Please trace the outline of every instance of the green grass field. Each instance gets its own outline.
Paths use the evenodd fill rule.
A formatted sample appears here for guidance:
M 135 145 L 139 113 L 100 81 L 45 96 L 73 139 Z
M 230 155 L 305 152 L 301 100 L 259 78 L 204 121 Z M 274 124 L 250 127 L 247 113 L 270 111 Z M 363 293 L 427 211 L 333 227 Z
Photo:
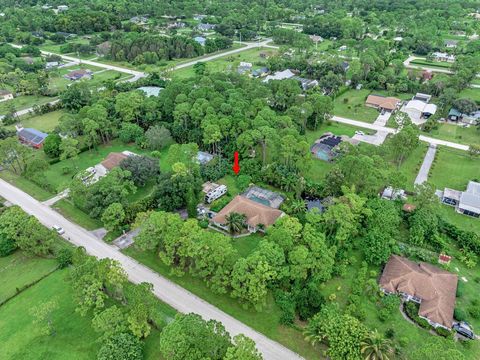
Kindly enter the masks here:
M 410 61 L 412 62 L 410 63 L 414 65 L 418 65 L 425 66 L 435 68 L 449 69 L 452 65 L 452 63 L 435 61 L 430 61 L 418 59 Z
M 5 101 L 0 104 L 0 115 L 4 115 L 8 113 L 13 104 L 15 111 L 31 108 L 35 105 L 42 105 L 49 102 L 55 100 L 55 98 L 38 95 L 20 95 L 11 100 Z
M 466 88 L 459 93 L 459 97 L 464 98 L 469 98 L 477 102 L 477 104 L 480 103 L 480 88 Z
M 422 164 L 423 160 L 429 146 L 425 143 L 421 142 L 417 147 L 410 155 L 401 165 L 399 170 L 406 178 L 406 186 L 405 190 L 412 191 L 414 190 L 414 182 L 420 168 Z
M 480 159 L 473 159 L 468 156 L 467 152 L 444 147 L 440 147 L 437 152 L 437 156 L 431 169 L 429 181 L 435 185 L 437 189 L 443 190 L 446 186 L 447 187 L 462 191 L 465 190 L 469 180 L 480 180 Z
M 10 183 L 40 201 L 44 201 L 54 196 L 54 194 L 42 188 L 25 178 L 21 176 L 16 175 L 9 171 L 5 170 L 0 172 L 0 178 Z
M 375 121 L 379 114 L 377 110 L 373 108 L 365 106 L 365 100 L 371 91 L 366 89 L 360 90 L 350 90 L 339 96 L 334 101 L 334 108 L 333 113 L 337 116 L 365 122 L 372 123 Z
M 22 292 L 0 307 L 0 342 L 2 346 L 2 353 L 1 358 L 7 360 L 32 360 L 37 359 L 62 360 L 66 359 L 79 360 L 88 360 L 96 358 L 96 354 L 102 344 L 97 341 L 98 335 L 91 326 L 92 314 L 82 317 L 75 310 L 76 305 L 72 295 L 72 289 L 67 279 L 68 269 L 55 271 L 36 284 Z M 15 293 L 15 289 L 40 278 L 56 267 L 56 261 L 40 258 L 27 258 L 19 251 L 7 257 L 0 259 L 0 301 L 8 294 Z M 54 298 L 58 304 L 58 309 L 53 312 L 53 321 L 56 334 L 52 336 L 41 335 L 37 326 L 33 324 L 33 318 L 30 312 L 32 308 Z M 153 328 L 150 335 L 145 342 L 144 355 L 145 360 L 165 360 L 160 354 L 158 348 L 160 332 Z M 156 307 L 167 322 L 175 316 L 176 311 L 158 300 Z
M 445 123 L 439 123 L 437 129 L 432 130 L 431 132 L 425 133 L 425 135 L 449 141 L 460 143 L 467 145 L 480 143 L 480 132 L 476 126 L 471 126 L 467 128 L 458 125 Z
M 0 257 L 0 302 L 1 302 L 16 294 L 16 289 L 20 289 L 32 283 L 38 279 L 56 269 L 58 263 L 53 259 L 46 259 L 34 257 L 30 257 L 19 251 L 16 252 L 6 257 Z
M 66 188 L 71 181 L 74 174 L 74 171 L 68 174 L 63 174 L 63 169 L 66 165 L 72 168 L 78 167 L 78 171 L 82 171 L 103 161 L 110 152 L 120 152 L 127 150 L 140 154 L 148 153 L 147 151 L 140 149 L 133 145 L 124 144 L 117 140 L 114 140 L 111 144 L 98 146 L 96 150 L 94 149 L 84 152 L 79 155 L 77 160 L 68 159 L 52 165 L 44 173 L 49 183 L 56 189 L 60 191 Z
M 76 207 L 69 201 L 65 199 L 61 199 L 52 206 L 52 208 L 61 214 L 66 218 L 88 230 L 94 230 L 103 227 L 103 223 L 98 219 L 93 219 L 86 213 Z
M 256 64 L 265 63 L 265 59 L 260 57 L 260 53 L 265 52 L 270 52 L 275 53 L 275 50 L 268 48 L 254 48 L 237 53 L 217 59 L 212 61 L 206 62 L 206 66 L 208 71 L 213 72 L 232 71 L 236 72 L 238 66 L 240 62 L 249 62 L 253 64 L 253 69 L 257 68 Z M 172 78 L 186 78 L 194 76 L 194 71 L 192 66 L 184 68 L 172 71 Z
M 49 132 L 53 131 L 59 122 L 59 118 L 67 112 L 63 110 L 57 110 L 51 112 L 40 115 L 28 116 L 24 116 L 20 118 L 19 122 L 25 127 L 31 127 L 44 132 Z M 7 128 L 13 129 L 15 128 L 13 124 Z

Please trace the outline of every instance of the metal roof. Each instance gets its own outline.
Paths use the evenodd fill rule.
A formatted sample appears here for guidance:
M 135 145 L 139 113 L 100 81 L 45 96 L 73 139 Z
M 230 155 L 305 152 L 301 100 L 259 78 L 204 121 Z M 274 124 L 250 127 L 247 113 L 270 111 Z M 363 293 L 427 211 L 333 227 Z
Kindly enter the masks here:
M 34 144 L 37 145 L 42 144 L 45 139 L 48 135 L 49 134 L 44 133 L 32 128 L 24 128 L 19 131 L 18 132 L 18 136 L 22 138 L 24 140 Z

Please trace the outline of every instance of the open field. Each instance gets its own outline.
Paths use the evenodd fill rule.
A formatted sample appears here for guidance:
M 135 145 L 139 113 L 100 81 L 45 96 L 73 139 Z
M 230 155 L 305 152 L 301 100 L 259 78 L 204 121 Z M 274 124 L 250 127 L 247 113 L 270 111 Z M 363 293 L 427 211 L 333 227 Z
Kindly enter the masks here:
M 72 291 L 68 278 L 68 269 L 56 271 L 21 293 L 5 304 L 0 307 L 0 343 L 2 343 L 2 359 L 9 360 L 24 359 L 28 360 L 41 359 L 62 360 L 66 359 L 81 360 L 95 359 L 102 342 L 97 341 L 98 335 L 91 326 L 92 314 L 82 317 L 75 310 L 76 305 L 72 295 Z M 9 289 L 2 284 L 8 280 L 9 287 L 20 287 L 24 285 L 25 281 L 36 280 L 55 267 L 56 261 L 39 258 L 31 259 L 25 258 L 20 252 L 0 259 L 0 269 L 2 276 L 0 291 L 2 298 L 4 290 Z M 32 323 L 34 319 L 30 313 L 32 308 L 54 298 L 60 306 L 53 313 L 53 324 L 56 332 L 54 336 L 47 336 L 40 334 L 38 327 Z M 165 359 L 159 354 L 158 345 L 160 332 L 153 328 L 150 336 L 146 339 L 144 352 L 146 360 Z M 167 321 L 175 316 L 176 311 L 160 301 L 156 305 L 159 312 Z
M 49 102 L 55 100 L 55 98 L 38 95 L 20 95 L 11 100 L 5 101 L 0 104 L 0 115 L 5 115 L 9 112 L 12 107 L 17 111 L 30 108 L 36 105 L 42 105 Z
M 0 257 L 0 303 L 10 297 L 16 294 L 17 290 L 34 282 L 57 268 L 57 263 L 55 259 L 47 259 L 28 256 L 19 250 L 10 255 L 5 257 Z
M 103 223 L 98 219 L 93 219 L 87 214 L 73 205 L 71 202 L 65 199 L 61 199 L 54 204 L 52 208 L 61 214 L 66 218 L 75 223 L 88 230 L 94 230 L 102 227 Z
M 480 180 L 480 159 L 473 159 L 464 151 L 452 149 L 444 147 L 440 147 L 437 152 L 437 155 L 431 170 L 429 181 L 435 185 L 437 189 L 443 190 L 446 187 L 462 191 L 465 190 L 469 180 Z
M 213 72 L 231 71 L 236 72 L 238 66 L 240 62 L 249 62 L 253 64 L 253 69 L 260 67 L 255 65 L 259 63 L 265 63 L 265 58 L 260 57 L 260 53 L 264 52 L 273 53 L 277 52 L 273 49 L 269 48 L 255 48 L 247 50 L 231 55 L 227 56 L 211 61 L 205 63 L 208 71 Z M 172 72 L 172 78 L 185 78 L 190 77 L 194 75 L 194 71 L 193 67 L 188 67 L 179 69 Z
M 448 69 L 452 66 L 452 63 L 435 61 L 430 61 L 418 59 L 414 59 L 416 60 L 412 60 L 410 63 L 414 65 L 418 65 L 430 67 L 436 68 L 435 67 L 439 68 Z
M 49 132 L 53 131 L 59 122 L 59 118 L 67 112 L 63 110 L 57 110 L 51 112 L 40 115 L 36 115 L 32 116 L 27 115 L 20 118 L 19 122 L 25 127 L 31 127 L 44 132 Z M 12 125 L 7 127 L 14 130 L 16 126 Z
M 365 106 L 365 101 L 367 97 L 371 92 L 370 90 L 366 89 L 360 90 L 349 90 L 336 98 L 335 97 L 333 114 L 340 117 L 343 117 L 366 122 L 373 123 L 380 113 L 377 110 L 373 108 Z
M 56 44 L 53 42 L 49 40 L 47 40 L 44 44 L 40 45 L 39 48 L 44 51 L 61 54 L 60 49 L 60 48 L 66 44 L 67 43 L 61 44 Z M 87 44 L 90 42 L 86 39 L 82 38 L 74 38 L 76 39 L 69 40 L 68 43 L 77 44 Z
M 68 159 L 52 165 L 44 173 L 47 178 L 49 184 L 50 184 L 58 191 L 65 189 L 71 181 L 73 176 L 78 171 L 73 171 L 74 167 L 80 171 L 84 170 L 99 163 L 104 160 L 107 155 L 111 152 L 120 152 L 127 150 L 140 154 L 148 153 L 148 151 L 142 150 L 133 145 L 124 144 L 117 140 L 114 140 L 111 144 L 98 146 L 97 149 L 94 149 L 80 153 L 77 160 Z M 66 165 L 72 168 L 72 173 L 64 174 L 63 169 Z
M 406 186 L 405 190 L 410 191 L 414 191 L 414 182 L 420 168 L 422 164 L 426 153 L 428 148 L 428 144 L 421 142 L 417 147 L 401 165 L 399 170 L 406 178 Z
M 438 123 L 438 129 L 435 129 L 430 132 L 424 132 L 425 135 L 444 140 L 450 141 L 467 145 L 480 143 L 480 132 L 476 126 L 465 127 L 454 124 L 442 123 Z
M 44 201 L 54 196 L 54 194 L 42 188 L 25 178 L 17 175 L 9 171 L 5 170 L 0 171 L 0 178 L 10 183 L 40 201 Z
M 459 93 L 459 97 L 464 98 L 469 98 L 477 102 L 477 104 L 480 103 L 480 88 L 466 88 Z

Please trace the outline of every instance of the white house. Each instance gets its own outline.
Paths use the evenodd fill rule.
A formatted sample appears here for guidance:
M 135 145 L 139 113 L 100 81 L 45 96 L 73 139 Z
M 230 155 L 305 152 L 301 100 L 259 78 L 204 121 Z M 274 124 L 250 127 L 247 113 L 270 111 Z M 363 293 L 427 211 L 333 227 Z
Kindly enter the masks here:
M 285 69 L 287 70 L 275 72 L 273 75 L 269 75 L 262 81 L 264 82 L 268 82 L 271 80 L 280 80 L 289 79 L 295 76 L 295 74 L 289 69 Z
M 432 56 L 435 61 L 444 62 L 455 62 L 455 58 L 456 60 L 455 55 L 442 52 L 434 52 L 433 54 L 432 52 Z
M 7 90 L 0 90 L 0 102 L 9 101 L 7 100 L 11 100 L 15 97 L 13 97 L 13 93 Z
M 454 206 L 457 212 L 470 216 L 477 218 L 480 218 L 480 183 L 472 181 L 469 181 L 466 191 L 462 191 L 454 190 L 446 187 L 441 195 L 441 200 L 443 204 Z

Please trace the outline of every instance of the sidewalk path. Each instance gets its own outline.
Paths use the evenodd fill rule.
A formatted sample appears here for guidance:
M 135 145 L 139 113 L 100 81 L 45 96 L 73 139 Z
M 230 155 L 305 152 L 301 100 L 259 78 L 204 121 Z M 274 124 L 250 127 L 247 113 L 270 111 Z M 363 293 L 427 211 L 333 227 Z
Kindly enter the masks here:
M 414 182 L 415 185 L 420 184 L 427 182 L 430 169 L 435 157 L 437 146 L 436 144 L 431 144 L 428 149 L 418 174 Z
M 183 313 L 195 312 L 205 319 L 214 319 L 222 322 L 228 332 L 233 336 L 241 333 L 254 340 L 259 350 L 267 360 L 279 360 L 302 359 L 299 355 L 246 325 L 212 305 L 141 264 L 120 252 L 117 247 L 107 244 L 93 236 L 90 232 L 71 222 L 53 210 L 12 185 L 0 179 L 0 196 L 14 204 L 22 207 L 24 211 L 36 217 L 41 223 L 50 228 L 54 225 L 62 226 L 65 231 L 64 237 L 74 245 L 84 247 L 88 253 L 99 258 L 110 258 L 118 261 L 126 272 L 130 281 L 134 283 L 148 282 L 154 285 L 154 294 L 161 300 Z

